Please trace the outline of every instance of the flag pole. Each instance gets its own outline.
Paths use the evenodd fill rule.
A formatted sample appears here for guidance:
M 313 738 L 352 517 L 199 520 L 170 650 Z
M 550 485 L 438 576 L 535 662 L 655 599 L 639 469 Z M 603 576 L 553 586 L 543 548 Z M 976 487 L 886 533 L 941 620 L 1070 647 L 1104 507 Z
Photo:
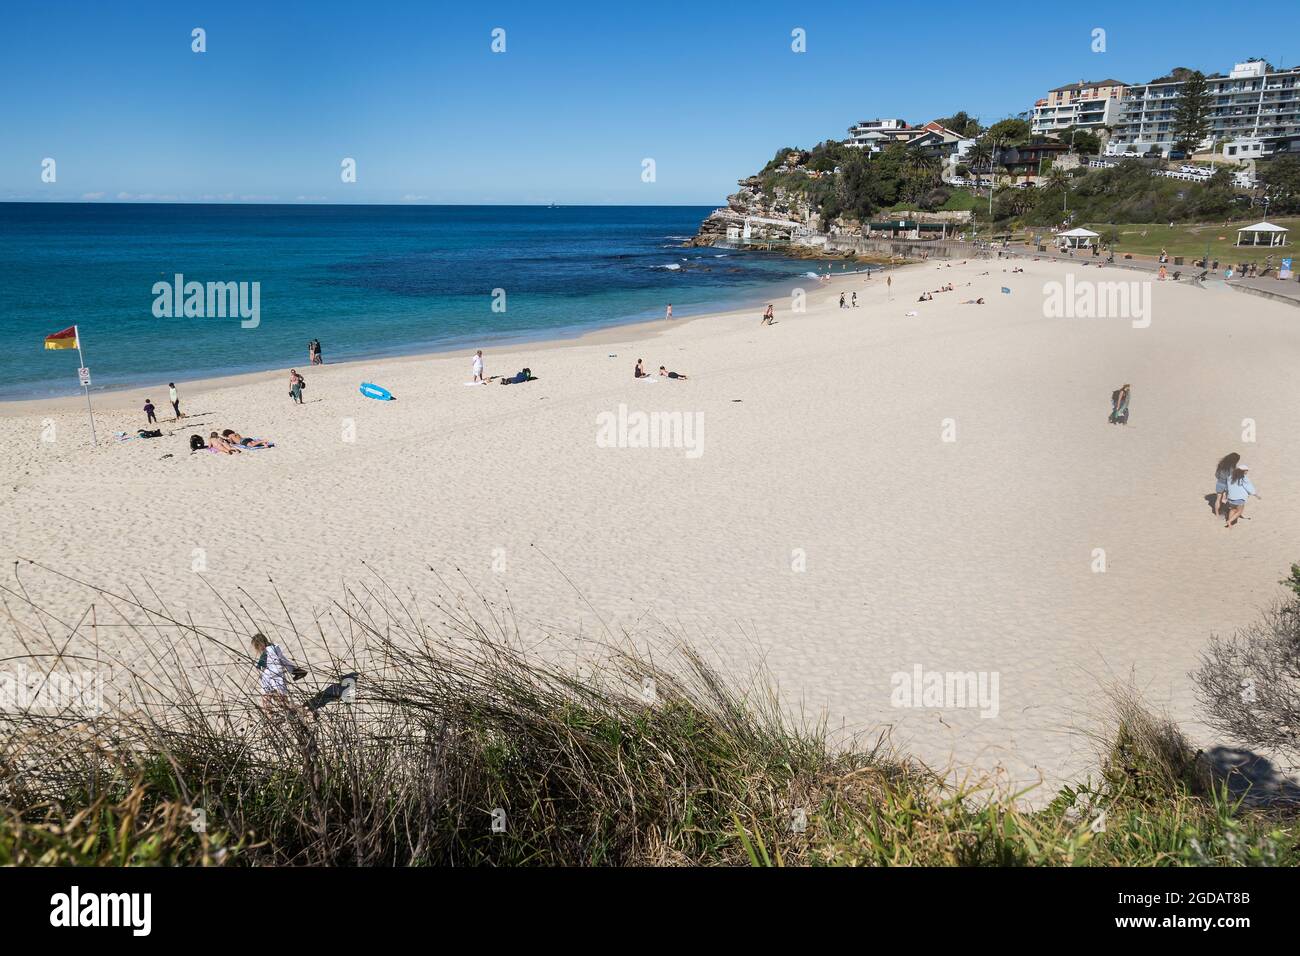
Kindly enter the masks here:
M 88 411 L 92 440 L 92 447 L 97 447 L 97 441 L 91 401 L 89 394 L 89 384 L 84 384 L 83 388 L 87 402 Z M 79 332 L 79 327 L 74 324 L 74 335 L 79 356 L 79 364 L 80 368 L 85 368 L 84 356 L 82 352 L 82 347 Z

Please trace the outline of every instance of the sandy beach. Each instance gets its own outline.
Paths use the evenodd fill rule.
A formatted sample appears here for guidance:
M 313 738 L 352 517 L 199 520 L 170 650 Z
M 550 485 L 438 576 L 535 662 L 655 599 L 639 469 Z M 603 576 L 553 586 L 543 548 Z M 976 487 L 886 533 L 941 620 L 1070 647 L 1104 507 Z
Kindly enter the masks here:
M 1151 321 L 1044 317 L 1044 282 L 1147 279 L 1121 270 L 1028 260 L 917 264 L 891 273 L 809 282 L 806 312 L 775 302 L 778 322 L 769 328 L 752 311 L 608 330 L 578 340 L 485 352 L 488 375 L 510 375 L 527 365 L 538 380 L 524 385 L 470 387 L 470 353 L 299 368 L 307 376 L 306 405 L 287 396 L 287 373 L 179 384 L 188 420 L 172 424 L 165 385 L 96 399 L 100 447 L 92 452 L 82 398 L 0 405 L 0 559 L 4 585 L 15 590 L 15 562 L 30 560 L 119 591 L 152 589 L 174 611 L 215 623 L 223 618 L 216 596 L 243 589 L 274 605 L 270 576 L 300 621 L 326 612 L 344 587 L 375 570 L 397 591 L 433 594 L 432 571 L 503 606 L 508 600 L 526 633 L 598 631 L 600 623 L 648 638 L 666 629 L 715 649 L 739 665 L 764 663 L 778 680 L 790 708 L 825 714 L 832 727 L 875 735 L 939 768 L 1003 771 L 1017 785 L 1080 780 L 1097 766 L 1088 734 L 1106 709 L 1105 685 L 1128 679 L 1202 745 L 1218 744 L 1198 721 L 1190 672 L 1211 632 L 1230 632 L 1280 594 L 1276 583 L 1300 554 L 1300 446 L 1291 437 L 1300 384 L 1300 312 L 1228 290 L 1152 281 Z M 897 707 L 896 675 L 924 671 L 993 674 L 995 707 Z M 1241 451 L 1262 496 L 1231 531 L 1210 513 L 1214 462 Z M 91 604 L 91 594 L 41 571 L 17 566 L 34 602 L 71 623 Z M 637 413 L 678 413 L 695 428 L 675 447 L 637 447 Z M 188 452 L 190 434 L 232 428 L 278 447 L 234 456 Z M 19 654 L 36 617 L 9 593 L 0 653 Z M 1110 392 L 1132 382 L 1132 417 L 1127 427 L 1108 425 Z M 152 397 L 164 438 L 112 441 L 145 425 L 139 406 Z M 690 377 L 634 381 L 637 360 Z M 398 401 L 376 402 L 359 395 L 360 382 L 377 382 Z M 917 303 L 918 293 L 952 282 L 956 289 Z M 857 292 L 859 308 L 840 310 L 841 291 Z

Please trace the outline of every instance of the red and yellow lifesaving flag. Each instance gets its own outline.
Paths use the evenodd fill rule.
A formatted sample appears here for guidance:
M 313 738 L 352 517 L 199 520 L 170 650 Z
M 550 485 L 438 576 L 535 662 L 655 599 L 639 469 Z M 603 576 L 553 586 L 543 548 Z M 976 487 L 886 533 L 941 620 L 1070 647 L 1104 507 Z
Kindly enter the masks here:
M 77 331 L 75 326 L 45 337 L 44 346 L 46 350 L 68 349 L 77 348 Z

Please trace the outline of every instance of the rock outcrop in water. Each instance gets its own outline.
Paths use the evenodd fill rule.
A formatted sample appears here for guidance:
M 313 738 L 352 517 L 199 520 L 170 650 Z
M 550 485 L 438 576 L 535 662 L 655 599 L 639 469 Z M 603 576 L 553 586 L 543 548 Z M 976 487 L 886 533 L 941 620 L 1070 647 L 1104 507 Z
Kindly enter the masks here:
M 808 204 L 781 187 L 776 187 L 770 194 L 765 191 L 761 177 L 752 176 L 738 181 L 739 190 L 727 197 L 727 206 L 716 209 L 703 221 L 695 237 L 686 244 L 694 246 L 725 246 L 734 243 L 743 233 L 746 220 L 751 220 L 751 235 L 757 238 L 779 233 L 784 238 L 797 231 L 805 235 L 814 235 L 821 231 L 820 217 Z M 757 219 L 788 223 L 784 228 L 772 222 L 760 223 L 753 221 Z

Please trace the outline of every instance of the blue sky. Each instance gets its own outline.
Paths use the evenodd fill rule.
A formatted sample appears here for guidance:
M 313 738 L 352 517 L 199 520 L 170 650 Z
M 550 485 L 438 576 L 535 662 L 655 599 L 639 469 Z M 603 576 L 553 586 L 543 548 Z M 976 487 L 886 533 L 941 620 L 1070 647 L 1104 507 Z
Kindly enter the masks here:
M 719 2 L 466 4 L 424 0 L 187 3 L 176 0 L 38 2 L 0 9 L 0 200 L 100 200 L 715 204 L 783 145 L 811 145 L 866 117 L 897 116 L 917 123 L 964 109 L 988 121 L 1027 109 L 1049 88 L 1084 78 L 1143 82 L 1177 65 L 1224 71 L 1253 54 L 1290 66 L 1300 59 L 1299 35 L 1279 6 L 1264 18 L 1228 13 L 1220 4 L 1179 2 L 1176 16 L 1156 15 L 1148 4 L 1008 4 Z M 357 183 L 340 182 L 342 158 L 357 160 Z M 191 52 L 191 29 L 207 31 L 207 53 Z M 491 52 L 491 30 L 506 30 L 506 53 Z M 57 162 L 57 182 L 40 181 L 45 156 Z M 1106 53 L 1091 52 L 1092 29 L 1106 30 Z M 806 30 L 807 52 L 792 52 L 791 30 Z M 655 182 L 641 181 L 644 158 L 655 159 Z

